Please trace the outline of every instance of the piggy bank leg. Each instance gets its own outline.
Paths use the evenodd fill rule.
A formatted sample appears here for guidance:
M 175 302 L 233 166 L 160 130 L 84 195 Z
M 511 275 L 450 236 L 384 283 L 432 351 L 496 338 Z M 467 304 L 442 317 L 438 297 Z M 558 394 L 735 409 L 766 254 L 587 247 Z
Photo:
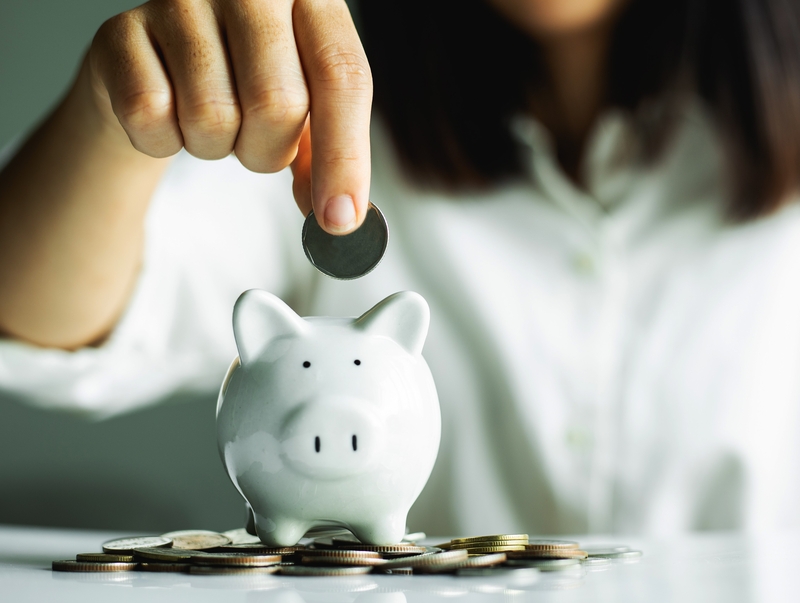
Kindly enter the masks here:
M 277 518 L 265 518 L 256 514 L 255 521 L 257 534 L 262 542 L 268 546 L 276 547 L 291 546 L 296 545 L 310 527 L 309 523 L 299 521 L 295 519 Z
M 360 541 L 365 543 L 379 545 L 400 543 L 405 534 L 406 518 L 406 514 L 401 515 L 385 516 L 373 522 L 355 525 L 351 525 L 351 530 Z

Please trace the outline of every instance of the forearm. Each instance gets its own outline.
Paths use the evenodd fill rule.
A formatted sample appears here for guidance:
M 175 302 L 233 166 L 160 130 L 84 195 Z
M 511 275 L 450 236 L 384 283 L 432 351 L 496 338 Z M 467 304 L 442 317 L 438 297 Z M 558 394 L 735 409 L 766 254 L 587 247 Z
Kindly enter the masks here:
M 0 174 L 0 331 L 9 336 L 43 346 L 73 348 L 92 343 L 107 334 L 125 306 L 140 266 L 143 241 L 143 222 L 148 203 L 168 160 L 154 159 L 136 151 L 127 141 L 123 130 L 100 115 L 85 67 L 67 97 L 26 143 Z

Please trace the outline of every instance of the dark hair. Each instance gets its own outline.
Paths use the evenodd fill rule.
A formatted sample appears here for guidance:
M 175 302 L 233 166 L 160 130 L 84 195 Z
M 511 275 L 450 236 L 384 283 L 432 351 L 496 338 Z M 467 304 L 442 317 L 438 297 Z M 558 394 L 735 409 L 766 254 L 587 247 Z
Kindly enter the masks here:
M 608 102 L 636 115 L 646 150 L 655 158 L 672 129 L 674 108 L 691 93 L 703 100 L 719 129 L 729 160 L 732 188 L 730 213 L 740 219 L 754 218 L 777 209 L 796 188 L 800 179 L 800 3 L 793 0 L 631 0 L 618 19 L 610 53 Z M 526 109 L 530 93 L 542 76 L 537 43 L 488 5 L 488 0 L 361 0 L 356 4 L 363 38 L 373 72 L 376 111 L 385 118 L 405 173 L 418 185 L 457 191 L 489 187 L 524 175 L 520 149 L 509 128 L 511 118 Z

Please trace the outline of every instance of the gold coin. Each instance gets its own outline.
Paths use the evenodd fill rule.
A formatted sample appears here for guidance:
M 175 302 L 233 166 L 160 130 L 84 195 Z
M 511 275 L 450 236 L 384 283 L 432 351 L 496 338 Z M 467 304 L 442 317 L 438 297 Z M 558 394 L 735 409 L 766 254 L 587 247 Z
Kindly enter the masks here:
M 313 557 L 334 556 L 338 556 L 346 554 L 353 557 L 368 558 L 380 558 L 380 554 L 376 552 L 372 551 L 351 550 L 345 549 L 310 549 L 302 551 L 302 556 Z
M 131 571 L 136 569 L 137 564 L 130 562 L 110 562 L 106 563 L 96 562 L 86 562 L 66 560 L 60 561 L 52 561 L 52 571 L 75 572 L 114 572 Z
M 391 555 L 401 554 L 410 555 L 426 553 L 426 547 L 407 544 L 385 545 L 371 545 L 356 543 L 349 543 L 348 548 L 351 550 L 355 550 L 375 552 L 381 554 L 393 554 Z
M 458 549 L 461 550 L 466 550 L 471 554 L 486 554 L 504 552 L 522 551 L 525 550 L 524 545 L 519 545 L 515 546 L 501 546 L 479 547 L 475 547 L 468 549 Z
M 203 550 L 210 549 L 225 545 L 230 544 L 231 540 L 225 535 L 215 532 L 204 530 L 182 530 L 165 533 L 161 537 L 171 539 L 173 548 L 188 550 Z
M 497 540 L 493 541 L 489 541 L 465 543 L 457 543 L 451 545 L 451 550 L 465 549 L 469 550 L 473 548 L 500 547 L 524 547 L 527 545 L 527 541 L 523 540 Z
M 219 566 L 209 566 L 191 565 L 189 569 L 189 574 L 200 575 L 221 575 L 244 574 L 271 574 L 276 573 L 279 569 L 277 565 L 261 567 L 241 567 Z
M 218 548 L 215 552 L 229 552 L 268 555 L 281 555 L 286 556 L 307 550 L 302 546 L 280 547 L 269 547 L 259 542 L 260 543 L 246 543 L 226 545 Z
M 200 553 L 192 555 L 191 559 L 192 563 L 197 565 L 224 566 L 259 567 L 273 565 L 282 561 L 281 555 L 258 555 L 246 553 Z
M 123 553 L 132 553 L 136 548 L 155 547 L 170 547 L 172 544 L 172 540 L 164 537 L 132 537 L 112 540 L 105 543 L 102 546 L 104 552 L 112 554 Z
M 352 550 L 359 550 L 393 554 L 397 553 L 420 554 L 425 552 L 425 547 L 415 545 L 411 543 L 401 543 L 385 545 L 374 545 L 360 542 L 354 538 L 331 538 L 331 544 L 336 547 Z
M 506 535 L 501 534 L 497 535 L 478 536 L 463 538 L 456 538 L 451 541 L 452 544 L 467 543 L 476 543 L 488 541 L 506 541 L 510 540 L 517 541 L 523 540 L 528 541 L 528 535 L 526 534 Z
M 360 575 L 369 573 L 373 569 L 368 566 L 332 567 L 327 567 L 300 565 L 279 566 L 280 574 L 294 576 L 341 576 Z
M 130 563 L 134 562 L 134 555 L 118 554 L 96 553 L 83 553 L 76 555 L 76 561 L 83 562 L 99 562 L 103 563 L 116 562 Z
M 151 562 L 140 562 L 137 569 L 141 571 L 175 573 L 188 573 L 191 566 L 190 563 Z
M 362 557 L 344 554 L 342 555 L 320 556 L 301 556 L 301 563 L 305 565 L 313 565 L 318 564 L 348 566 L 376 566 L 385 564 L 387 561 L 381 558 Z
M 537 539 L 535 540 L 530 540 L 526 548 L 534 550 L 537 549 L 579 549 L 579 543 L 571 541 L 551 540 Z

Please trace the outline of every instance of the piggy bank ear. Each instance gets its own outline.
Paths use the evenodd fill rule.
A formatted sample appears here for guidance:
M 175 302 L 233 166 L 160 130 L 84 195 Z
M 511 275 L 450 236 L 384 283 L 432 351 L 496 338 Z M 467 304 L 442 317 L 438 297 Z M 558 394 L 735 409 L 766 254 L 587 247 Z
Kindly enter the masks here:
M 278 337 L 289 337 L 301 334 L 307 330 L 308 324 L 279 298 L 263 290 L 253 289 L 241 294 L 233 309 L 233 324 L 234 336 L 243 366 L 258 358 L 269 344 Z
M 391 338 L 413 354 L 417 355 L 421 353 L 427 335 L 430 318 L 430 311 L 427 303 L 421 295 L 408 291 L 393 294 L 377 304 L 355 321 L 354 326 L 371 334 L 385 336 Z

